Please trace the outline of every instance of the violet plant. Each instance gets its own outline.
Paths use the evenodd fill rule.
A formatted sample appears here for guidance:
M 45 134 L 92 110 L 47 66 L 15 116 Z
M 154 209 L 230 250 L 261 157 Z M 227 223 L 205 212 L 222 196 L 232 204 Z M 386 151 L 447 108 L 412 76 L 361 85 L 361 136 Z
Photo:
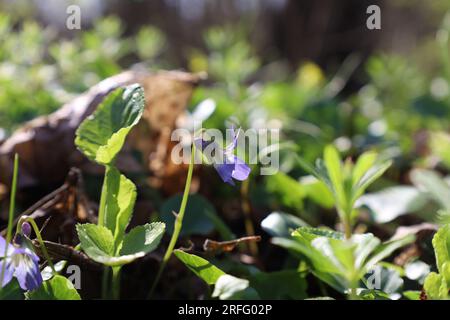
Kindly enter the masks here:
M 144 94 L 142 87 L 136 84 L 123 88 L 119 88 L 110 93 L 98 107 L 96 111 L 81 124 L 76 134 L 76 145 L 88 158 L 105 167 L 105 174 L 100 201 L 97 224 L 77 224 L 77 230 L 80 241 L 81 248 L 92 260 L 105 265 L 103 288 L 103 298 L 109 297 L 108 293 L 112 290 L 112 298 L 116 299 L 120 298 L 120 272 L 123 265 L 130 263 L 156 249 L 165 231 L 165 224 L 160 222 L 149 223 L 138 226 L 126 233 L 126 229 L 131 219 L 137 194 L 135 185 L 115 167 L 115 159 L 125 143 L 126 136 L 139 121 L 143 113 L 145 105 Z M 111 285 L 109 287 L 109 267 L 112 271 Z
M 80 297 L 76 290 L 68 279 L 58 274 L 49 256 L 38 227 L 34 220 L 28 216 L 22 216 L 17 223 L 15 237 L 12 236 L 13 228 L 13 221 L 15 210 L 15 201 L 17 185 L 18 169 L 19 158 L 16 153 L 14 160 L 14 165 L 10 201 L 6 239 L 0 236 L 0 299 L 9 299 L 13 297 L 17 299 L 40 300 L 44 299 L 48 300 L 61 299 L 79 300 Z M 31 238 L 32 229 L 34 231 L 45 259 L 50 267 L 51 271 L 45 282 L 44 282 L 40 266 L 41 259 L 34 251 L 34 247 Z M 18 285 L 15 284 L 14 279 L 17 279 Z
M 198 150 L 203 159 L 209 164 L 213 165 L 221 178 L 224 182 L 234 186 L 235 184 L 234 179 L 240 181 L 246 180 L 250 173 L 251 169 L 245 162 L 233 153 L 236 148 L 239 131 L 236 133 L 233 128 L 232 142 L 225 148 L 220 147 L 217 142 L 204 139 L 202 135 L 203 129 L 200 132 L 200 137 L 194 138 L 191 148 L 190 161 L 183 196 L 179 212 L 174 212 L 175 218 L 174 230 L 168 247 L 155 279 L 148 295 L 148 299 L 152 298 L 154 292 L 159 282 L 161 276 L 165 268 L 173 253 L 182 228 L 183 220 L 189 195 L 196 156 L 196 150 Z M 205 152 L 207 148 L 210 152 Z

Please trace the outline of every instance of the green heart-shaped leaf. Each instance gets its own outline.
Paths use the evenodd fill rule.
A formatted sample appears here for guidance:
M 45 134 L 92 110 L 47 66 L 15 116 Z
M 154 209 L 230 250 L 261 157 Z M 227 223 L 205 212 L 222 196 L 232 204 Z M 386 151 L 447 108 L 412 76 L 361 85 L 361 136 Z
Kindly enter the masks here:
M 28 300 L 81 300 L 80 296 L 77 291 L 74 287 L 72 283 L 66 278 L 60 275 L 56 275 L 49 280 L 44 282 L 41 287 L 33 291 L 25 293 Z
M 119 88 L 110 93 L 98 107 L 96 111 L 83 122 L 77 130 L 75 144 L 87 157 L 96 162 L 105 165 L 110 165 L 113 161 L 118 153 L 122 148 L 126 137 L 129 132 L 138 122 L 142 116 L 145 104 L 143 89 L 137 83 L 124 88 Z

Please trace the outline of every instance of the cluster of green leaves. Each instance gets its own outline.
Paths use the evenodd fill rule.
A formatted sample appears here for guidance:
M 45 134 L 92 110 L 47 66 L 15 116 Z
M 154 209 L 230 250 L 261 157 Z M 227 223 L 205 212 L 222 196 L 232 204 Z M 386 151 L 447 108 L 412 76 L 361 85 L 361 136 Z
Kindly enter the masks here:
M 357 210 L 355 210 L 355 203 L 363 194 L 367 187 L 382 175 L 391 165 L 391 161 L 387 160 L 380 160 L 378 154 L 374 152 L 366 152 L 361 155 L 354 164 L 349 159 L 343 163 L 338 152 L 335 147 L 330 145 L 324 149 L 324 159 L 317 159 L 315 168 L 311 166 L 306 162 L 299 158 L 301 165 L 309 172 L 326 185 L 333 195 L 338 214 L 345 229 L 346 235 L 349 239 L 351 235 L 353 222 L 357 215 Z
M 364 276 L 373 270 L 377 265 L 381 261 L 399 248 L 413 241 L 413 236 L 405 237 L 399 240 L 394 240 L 383 243 L 372 234 L 353 234 L 350 239 L 346 239 L 343 233 L 329 230 L 305 227 L 301 227 L 294 231 L 290 237 L 276 237 L 272 239 L 273 243 L 289 250 L 301 258 L 307 261 L 312 273 L 317 277 L 341 293 L 352 294 L 357 294 L 348 290 L 359 288 Z
M 439 273 L 431 272 L 426 278 L 424 284 L 424 289 L 427 299 L 436 300 L 446 300 L 450 299 L 450 225 L 447 224 L 439 229 L 433 238 L 433 245 L 435 252 L 437 269 Z

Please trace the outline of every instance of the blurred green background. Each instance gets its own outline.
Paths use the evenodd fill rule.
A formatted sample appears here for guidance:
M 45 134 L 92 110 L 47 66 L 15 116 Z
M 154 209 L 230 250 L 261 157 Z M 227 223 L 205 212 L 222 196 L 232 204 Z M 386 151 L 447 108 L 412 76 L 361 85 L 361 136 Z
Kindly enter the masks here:
M 213 98 L 217 104 L 216 112 L 205 122 L 208 127 L 223 128 L 225 120 L 232 117 L 244 127 L 281 127 L 284 141 L 293 142 L 304 157 L 311 160 L 317 157 L 326 143 L 334 142 L 345 154 L 354 154 L 374 146 L 394 156 L 402 154 L 400 162 L 431 160 L 426 156 L 430 148 L 443 159 L 444 166 L 450 164 L 450 156 L 439 148 L 440 141 L 450 139 L 447 133 L 450 107 L 450 59 L 449 55 L 450 1 L 371 1 L 359 0 L 337 1 L 306 1 L 282 0 L 244 1 L 190 0 L 124 1 L 0 0 L 0 139 L 4 139 L 23 122 L 51 112 L 102 79 L 129 68 L 162 69 L 182 69 L 194 72 L 207 71 L 209 80 L 196 91 L 192 100 L 192 109 L 204 99 Z M 82 30 L 68 30 L 65 25 L 67 16 L 66 9 L 71 3 L 81 6 Z M 366 28 L 366 7 L 374 3 L 380 5 L 382 29 L 371 31 Z M 287 156 L 282 158 L 283 171 L 288 172 L 293 168 L 291 159 Z

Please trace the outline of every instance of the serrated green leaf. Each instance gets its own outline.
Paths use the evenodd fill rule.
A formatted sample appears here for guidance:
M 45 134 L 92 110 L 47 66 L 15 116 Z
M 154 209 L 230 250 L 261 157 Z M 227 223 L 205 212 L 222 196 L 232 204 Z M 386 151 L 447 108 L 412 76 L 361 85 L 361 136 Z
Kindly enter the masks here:
M 88 157 L 95 162 L 105 165 L 110 165 L 114 160 L 119 152 L 122 148 L 126 137 L 129 132 L 138 122 L 142 116 L 145 104 L 143 88 L 135 84 L 124 88 L 118 88 L 109 94 L 98 107 L 96 111 L 81 124 L 76 133 L 75 145 Z
M 137 259 L 137 257 L 141 257 L 157 248 L 163 235 L 165 231 L 165 224 L 160 222 L 152 223 L 138 226 L 133 229 L 127 234 L 125 235 L 120 252 L 120 255 L 123 256 L 134 255 Z
M 109 257 L 114 255 L 114 241 L 113 236 L 110 230 L 105 227 L 92 224 L 78 224 L 76 227 L 81 246 L 84 252 L 92 259 L 100 263 L 103 263 L 105 259 Z
M 449 298 L 448 293 L 448 289 L 445 278 L 441 275 L 434 272 L 431 272 L 426 278 L 424 284 L 424 289 L 427 296 L 427 299 L 432 300 L 443 300 Z
M 81 300 L 80 296 L 77 291 L 74 287 L 72 283 L 66 278 L 60 275 L 55 275 L 49 280 L 44 282 L 41 287 L 33 291 L 25 293 L 28 300 Z
M 432 242 L 434 249 L 436 257 L 436 264 L 439 271 L 441 274 L 444 270 L 443 269 L 444 264 L 450 262 L 450 225 L 447 225 L 440 228 L 439 229 L 434 236 Z
M 220 276 L 225 275 L 225 272 L 224 272 L 215 266 L 205 259 L 192 254 L 187 253 L 181 250 L 175 250 L 174 253 L 177 258 L 181 261 L 195 274 L 209 285 L 212 285 L 216 283 Z

